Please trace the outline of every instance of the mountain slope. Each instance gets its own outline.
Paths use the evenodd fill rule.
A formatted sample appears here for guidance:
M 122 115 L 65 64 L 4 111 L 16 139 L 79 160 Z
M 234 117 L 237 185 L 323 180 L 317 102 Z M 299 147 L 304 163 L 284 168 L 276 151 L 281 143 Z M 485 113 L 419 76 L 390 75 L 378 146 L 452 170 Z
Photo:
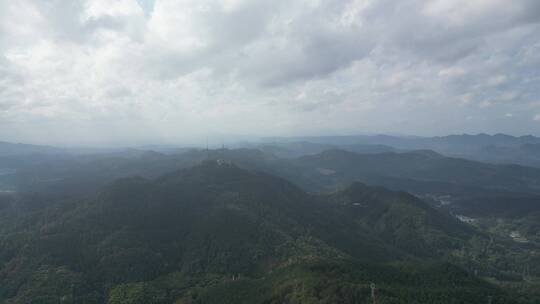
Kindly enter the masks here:
M 252 149 L 222 149 L 209 151 L 201 150 L 190 150 L 180 154 L 167 155 L 153 152 L 149 152 L 125 155 L 68 157 L 43 160 L 36 163 L 25 161 L 14 169 L 0 170 L 0 190 L 15 190 L 22 193 L 38 193 L 45 198 L 52 199 L 75 197 L 90 194 L 116 179 L 131 176 L 142 176 L 146 178 L 155 178 L 170 171 L 189 167 L 208 159 L 220 159 L 233 162 L 243 168 L 260 171 L 287 179 L 311 192 L 327 192 L 345 186 L 354 181 L 358 181 L 371 185 L 380 185 L 391 189 L 405 191 L 422 196 L 433 196 L 450 197 L 444 200 L 451 203 L 452 212 L 472 216 L 474 210 L 469 205 L 474 204 L 476 210 L 489 210 L 493 196 L 501 203 L 497 205 L 498 214 L 508 213 L 514 204 L 523 205 L 524 198 L 532 203 L 527 203 L 527 208 L 519 208 L 518 210 L 540 211 L 540 205 L 534 203 L 540 194 L 540 169 L 511 165 L 495 165 L 455 158 L 449 158 L 428 150 L 399 153 L 361 154 L 340 150 L 331 150 L 316 154 L 293 159 L 281 159 L 263 151 Z M 17 163 L 8 160 L 7 165 L 13 165 Z
M 68 152 L 63 149 L 50 146 L 34 145 L 18 143 L 14 143 L 4 142 L 0 141 L 0 157 L 9 156 L 16 156 L 38 154 L 64 154 Z
M 353 183 L 352 185 L 342 190 L 323 196 L 329 201 L 337 205 L 341 209 L 340 218 L 353 221 L 368 229 L 388 243 L 419 256 L 439 255 L 464 245 L 464 241 L 476 233 L 471 228 L 462 224 L 456 219 L 445 213 L 440 212 L 430 206 L 426 203 L 405 192 L 392 192 L 380 187 L 371 187 L 358 183 Z
M 422 182 L 435 182 L 446 183 L 466 187 L 472 187 L 505 191 L 540 193 L 540 169 L 511 165 L 496 165 L 488 164 L 456 158 L 445 157 L 432 151 L 417 151 L 402 153 L 358 154 L 341 150 L 330 150 L 316 155 L 306 156 L 297 159 L 294 163 L 305 170 L 304 176 L 311 177 L 315 180 L 320 179 L 319 184 L 331 184 L 332 180 L 350 182 L 356 180 L 368 182 L 379 179 L 410 179 Z
M 302 141 L 320 145 L 332 145 L 336 148 L 355 152 L 347 147 L 350 145 L 382 145 L 402 150 L 416 150 L 429 149 L 446 155 L 487 162 L 502 163 L 511 163 L 538 167 L 540 164 L 537 153 L 532 152 L 530 148 L 540 144 L 540 138 L 530 135 L 517 137 L 504 134 L 496 134 L 492 135 L 484 134 L 477 134 L 475 135 L 465 134 L 455 135 L 429 137 L 407 136 L 373 135 L 343 136 L 304 137 L 294 138 L 274 138 L 273 140 L 279 144 L 285 144 L 296 141 Z
M 122 179 L 109 186 L 97 196 L 84 202 L 64 202 L 15 219 L 4 216 L 7 224 L 0 227 L 0 243 L 3 249 L 0 255 L 0 297 L 11 303 L 29 303 L 40 297 L 42 303 L 57 303 L 60 298 L 73 303 L 102 303 L 108 297 L 110 303 L 147 303 L 144 297 L 150 295 L 160 303 L 170 303 L 174 300 L 204 303 L 246 303 L 284 303 L 298 296 L 297 303 L 309 303 L 315 299 L 322 299 L 334 293 L 329 287 L 350 286 L 332 302 L 353 303 L 369 298 L 369 278 L 380 278 L 382 295 L 395 302 L 433 296 L 444 298 L 450 294 L 443 282 L 450 279 L 463 296 L 484 297 L 488 294 L 503 294 L 497 288 L 482 282 L 456 267 L 450 274 L 438 274 L 438 283 L 426 281 L 409 269 L 384 264 L 389 261 L 417 265 L 421 264 L 417 257 L 439 258 L 444 251 L 464 244 L 474 233 L 460 223 L 451 221 L 409 195 L 358 185 L 327 196 L 312 197 L 287 181 L 264 174 L 245 170 L 229 163 L 209 161 L 195 167 L 171 173 L 154 180 L 139 178 Z M 262 291 L 245 297 L 231 293 L 228 287 Z M 413 289 L 420 284 L 434 284 L 440 291 L 419 293 Z M 369 211 L 361 211 L 355 203 L 360 199 Z M 408 275 L 415 277 L 415 283 L 407 282 Z M 330 275 L 333 286 L 324 283 Z M 304 282 L 302 289 L 298 289 L 298 282 Z M 432 267 L 443 267 L 436 263 Z

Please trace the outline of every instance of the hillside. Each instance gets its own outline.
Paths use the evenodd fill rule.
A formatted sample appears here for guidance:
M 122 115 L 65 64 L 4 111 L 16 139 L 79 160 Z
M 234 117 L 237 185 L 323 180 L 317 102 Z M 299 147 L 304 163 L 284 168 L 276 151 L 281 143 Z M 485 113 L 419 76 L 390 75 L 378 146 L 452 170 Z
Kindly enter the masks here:
M 480 134 L 465 134 L 429 137 L 411 136 L 371 135 L 329 136 L 279 138 L 272 138 L 273 142 L 279 145 L 284 145 L 300 141 L 323 146 L 324 145 L 343 150 L 354 152 L 361 152 L 349 148 L 355 145 L 374 146 L 381 145 L 395 150 L 432 150 L 449 156 L 465 158 L 473 160 L 497 163 L 516 164 L 539 167 L 538 154 L 534 152 L 535 148 L 540 142 L 540 138 L 530 135 L 518 137 L 500 133 L 491 135 L 482 133 Z
M 347 219 L 369 229 L 378 236 L 397 247 L 404 248 L 418 256 L 437 252 L 441 254 L 454 248 L 460 248 L 468 238 L 475 234 L 473 230 L 447 214 L 440 212 L 417 198 L 405 192 L 392 192 L 380 187 L 371 187 L 358 183 L 353 183 L 352 185 L 342 190 L 322 196 L 328 201 L 336 205 L 337 209 L 341 211 L 339 217 L 343 220 Z
M 201 150 L 193 149 L 176 154 L 164 154 L 148 151 L 132 151 L 125 153 L 73 156 L 0 158 L 8 166 L 0 172 L 0 190 L 16 190 L 22 193 L 38 193 L 45 198 L 52 199 L 78 197 L 91 194 L 107 184 L 117 179 L 132 176 L 140 176 L 152 179 L 173 170 L 190 167 L 207 159 L 221 159 L 233 162 L 243 168 L 265 172 L 291 181 L 310 192 L 324 192 L 333 191 L 356 181 L 371 185 L 379 185 L 396 190 L 405 191 L 424 197 L 435 197 L 436 205 L 440 198 L 451 203 L 452 212 L 468 215 L 478 214 L 475 210 L 492 211 L 497 210 L 497 214 L 517 214 L 509 208 L 515 204 L 523 207 L 515 210 L 529 210 L 540 213 L 540 205 L 535 203 L 540 192 L 540 169 L 513 165 L 496 165 L 456 158 L 446 157 L 432 151 L 425 150 L 397 153 L 360 154 L 342 150 L 329 150 L 316 154 L 293 158 L 282 159 L 268 152 L 255 149 L 237 149 Z M 499 202 L 495 210 L 489 205 L 493 198 Z
M 0 157 L 9 156 L 34 155 L 32 154 L 47 154 L 51 155 L 56 154 L 66 154 L 67 150 L 50 146 L 34 145 L 18 143 L 14 143 L 4 142 L 0 141 Z
M 540 167 L 540 143 L 526 143 L 524 144 L 507 146 L 489 145 L 482 147 L 479 151 L 475 159 L 488 161 L 496 163 L 513 163 L 527 166 Z
M 319 154 L 301 157 L 296 160 L 295 164 L 305 170 L 304 176 L 309 177 L 313 181 L 326 185 L 342 182 L 346 183 L 356 180 L 372 183 L 376 180 L 391 182 L 401 178 L 405 184 L 407 179 L 419 182 L 444 183 L 465 188 L 481 188 L 502 191 L 509 191 L 535 193 L 540 193 L 540 169 L 513 165 L 496 165 L 456 158 L 446 157 L 429 150 L 400 153 L 361 154 L 340 150 L 330 150 Z
M 438 212 L 410 195 L 356 184 L 347 189 L 325 196 L 312 197 L 287 181 L 262 173 L 242 169 L 227 162 L 208 161 L 200 165 L 168 174 L 156 179 L 133 178 L 121 179 L 108 186 L 96 196 L 81 202 L 60 202 L 43 209 L 13 216 L 9 207 L 1 212 L 3 220 L 0 230 L 0 243 L 4 249 L 0 256 L 0 297 L 8 303 L 25 303 L 39 299 L 40 303 L 56 303 L 61 299 L 68 303 L 101 303 L 108 298 L 109 303 L 149 303 L 144 298 L 152 295 L 153 303 L 171 303 L 175 300 L 199 303 L 269 303 L 325 301 L 345 303 L 361 303 L 369 298 L 369 282 L 375 278 L 380 283 L 381 297 L 391 303 L 404 303 L 416 299 L 439 299 L 440 303 L 446 303 L 455 297 L 484 299 L 490 293 L 505 297 L 503 292 L 460 269 L 440 260 L 446 252 L 464 246 L 476 233 L 462 224 Z M 417 258 L 430 257 L 431 262 L 426 264 Z M 433 271 L 441 267 L 447 272 Z M 422 285 L 429 289 L 415 290 Z M 336 295 L 334 288 L 343 289 Z M 408 264 L 422 270 L 412 270 Z

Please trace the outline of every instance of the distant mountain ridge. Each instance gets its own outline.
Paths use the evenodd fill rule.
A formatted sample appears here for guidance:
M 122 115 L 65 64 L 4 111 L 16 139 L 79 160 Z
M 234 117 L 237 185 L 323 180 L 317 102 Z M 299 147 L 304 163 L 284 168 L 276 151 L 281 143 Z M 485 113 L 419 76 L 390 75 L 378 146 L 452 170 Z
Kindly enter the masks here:
M 540 167 L 540 156 L 534 148 L 535 145 L 540 145 L 540 138 L 532 135 L 518 136 L 513 136 L 499 133 L 492 135 L 482 133 L 474 135 L 465 134 L 429 137 L 409 136 L 371 135 L 294 137 L 271 138 L 263 139 L 263 141 L 270 140 L 277 143 L 288 143 L 302 141 L 322 145 L 330 145 L 336 148 L 357 152 L 349 148 L 355 145 L 374 146 L 378 145 L 392 149 L 396 152 L 400 150 L 432 150 L 445 155 L 466 158 L 485 162 L 517 164 Z
M 396 146 L 400 143 L 415 142 L 451 142 L 455 143 L 486 144 L 505 144 L 540 143 L 540 138 L 532 135 L 514 136 L 501 133 L 493 134 L 479 133 L 477 134 L 454 134 L 442 136 L 400 136 L 380 134 L 378 135 L 360 135 L 326 136 L 310 136 L 288 137 L 265 137 L 261 139 L 264 142 L 292 142 L 301 141 L 315 143 L 337 144 L 378 143 L 386 142 L 391 146 Z
M 18 143 L 14 143 L 4 142 L 0 141 L 0 157 L 7 156 L 15 156 L 35 154 L 63 154 L 67 152 L 64 149 L 51 146 L 35 145 Z
M 333 170 L 335 174 L 319 177 L 327 179 L 323 184 L 331 184 L 331 180 L 337 180 L 341 179 L 350 181 L 357 180 L 369 182 L 379 178 L 395 178 L 410 179 L 421 181 L 441 182 L 458 185 L 491 189 L 507 190 L 511 191 L 512 189 L 537 193 L 540 191 L 540 169 L 513 165 L 495 165 L 457 158 L 446 157 L 430 150 L 423 150 L 400 153 L 361 154 L 341 150 L 329 150 L 319 154 L 306 156 L 297 159 L 294 163 L 307 170 L 311 168 L 319 168 Z M 314 170 L 309 174 L 316 175 Z
M 400 152 L 414 150 L 432 150 L 445 155 L 497 163 L 512 163 L 540 167 L 540 157 L 538 153 L 538 148 L 533 147 L 540 144 L 540 138 L 532 135 L 514 136 L 499 133 L 492 135 L 481 133 L 474 135 L 465 134 L 429 137 L 411 136 L 376 135 L 319 136 L 289 137 L 273 137 L 263 138 L 257 142 L 246 142 L 234 144 L 233 147 L 240 148 L 255 148 L 279 157 L 292 158 L 304 155 L 316 154 L 331 149 L 340 149 L 358 153 L 367 154 L 390 152 Z M 59 148 L 48 146 L 31 145 L 0 142 L 0 157 L 7 156 L 16 156 L 36 154 L 63 154 L 67 153 L 76 155 L 117 153 L 126 151 L 152 149 L 153 145 L 139 149 L 120 148 L 102 149 L 80 148 Z M 157 150 L 173 154 L 177 151 L 186 151 L 190 149 L 176 149 L 170 145 L 166 148 L 156 146 Z
M 15 173 L 0 176 L 0 182 L 4 183 L 7 189 L 54 194 L 89 193 L 116 179 L 129 176 L 139 176 L 154 178 L 172 170 L 189 167 L 208 159 L 221 159 L 235 163 L 243 168 L 258 170 L 290 180 L 308 191 L 320 192 L 329 191 L 356 181 L 372 185 L 380 185 L 397 190 L 403 190 L 419 194 L 427 193 L 445 195 L 449 194 L 458 198 L 462 195 L 479 194 L 483 195 L 501 193 L 509 197 L 540 194 L 540 169 L 515 165 L 499 165 L 445 156 L 430 150 L 421 150 L 405 152 L 390 152 L 367 154 L 336 149 L 294 158 L 279 158 L 271 153 L 255 149 L 244 149 L 207 150 L 196 149 L 177 154 L 164 154 L 152 152 L 71 157 L 48 160 L 44 159 L 40 162 L 34 163 L 23 160 Z M 5 164 L 18 164 L 9 158 Z
M 482 133 L 474 135 L 465 134 L 429 137 L 409 136 L 373 135 L 343 136 L 324 136 L 280 138 L 271 138 L 275 142 L 292 142 L 301 141 L 320 144 L 324 144 L 342 146 L 359 144 L 370 145 L 383 145 L 399 149 L 417 150 L 420 149 L 430 149 L 441 153 L 460 154 L 464 154 L 464 152 L 471 152 L 478 148 L 490 145 L 495 146 L 516 146 L 526 144 L 540 144 L 540 138 L 530 135 L 521 136 L 517 137 L 504 134 L 498 134 L 490 135 Z

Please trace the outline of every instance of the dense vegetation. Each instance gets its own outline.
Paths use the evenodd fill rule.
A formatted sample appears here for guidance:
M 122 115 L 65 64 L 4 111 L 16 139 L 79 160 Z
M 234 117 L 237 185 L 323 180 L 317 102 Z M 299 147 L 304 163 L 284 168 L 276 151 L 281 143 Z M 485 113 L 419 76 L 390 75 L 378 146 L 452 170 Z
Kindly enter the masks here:
M 0 242 L 2 246 L 1 295 L 7 303 L 100 303 L 106 301 L 113 303 L 281 303 L 360 303 L 369 300 L 369 283 L 378 282 L 381 303 L 405 303 L 412 300 L 455 303 L 456 299 L 483 298 L 491 294 L 503 299 L 508 296 L 500 289 L 447 262 L 437 262 L 444 254 L 466 245 L 477 232 L 410 195 L 357 184 L 333 194 L 313 197 L 288 182 L 265 174 L 247 171 L 226 163 L 206 162 L 199 166 L 169 174 L 154 180 L 139 178 L 122 179 L 105 188 L 100 194 L 83 202 L 64 201 L 22 212 L 13 208 L 5 208 Z M 423 262 L 420 257 L 432 262 Z
M 357 146 L 358 152 L 331 150 L 305 156 L 301 150 L 279 159 L 275 146 L 256 149 L 187 150 L 169 154 L 132 150 L 95 155 L 49 154 L 11 155 L 0 157 L 0 269 L 0 302 L 13 303 L 371 303 L 371 282 L 376 283 L 378 303 L 485 303 L 490 295 L 495 303 L 538 303 L 540 296 L 536 289 L 540 272 L 540 207 L 537 199 L 540 195 L 540 170 L 512 165 L 496 165 L 442 156 L 431 151 L 397 152 L 384 146 Z M 469 216 L 467 224 L 456 218 L 455 214 Z M 326 145 L 314 145 L 309 149 L 326 149 Z

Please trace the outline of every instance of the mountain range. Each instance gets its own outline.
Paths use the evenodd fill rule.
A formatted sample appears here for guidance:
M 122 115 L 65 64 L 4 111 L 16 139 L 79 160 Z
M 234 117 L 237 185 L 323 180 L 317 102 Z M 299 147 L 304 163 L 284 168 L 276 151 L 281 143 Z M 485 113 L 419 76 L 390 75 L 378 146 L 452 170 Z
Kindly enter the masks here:
M 285 180 L 263 173 L 242 169 L 233 164 L 207 160 L 199 165 L 164 175 L 155 179 L 125 178 L 108 185 L 97 195 L 84 201 L 66 201 L 14 217 L 10 207 L 3 210 L 1 237 L 0 295 L 8 303 L 190 303 L 284 303 L 301 302 L 362 303 L 370 300 L 370 282 L 377 282 L 379 303 L 408 303 L 412 301 L 434 301 L 451 304 L 457 299 L 464 301 L 483 301 L 489 295 L 496 296 L 502 301 L 512 295 L 482 280 L 444 258 L 466 247 L 473 251 L 472 240 L 486 238 L 481 233 L 409 194 L 370 187 L 356 183 L 345 189 L 326 195 L 310 195 Z
M 252 144 L 248 147 L 229 149 L 169 149 L 165 152 L 135 149 L 78 153 L 67 151 L 48 153 L 3 153 L 0 160 L 0 302 L 11 303 L 373 303 L 371 284 L 375 284 L 376 303 L 484 303 L 491 297 L 495 303 L 535 303 L 540 300 L 540 169 L 521 165 L 484 162 L 445 155 L 429 149 L 411 150 L 381 145 L 345 143 L 341 148 L 328 144 L 295 141 L 290 143 Z
M 262 138 L 265 143 L 283 148 L 291 147 L 293 148 L 304 143 L 309 143 L 309 145 L 304 145 L 303 150 L 308 154 L 318 153 L 332 148 L 356 152 L 370 151 L 375 152 L 391 152 L 417 150 L 431 150 L 446 155 L 480 161 L 495 163 L 519 164 L 527 166 L 540 167 L 538 148 L 540 138 L 530 135 L 517 137 L 504 134 L 479 134 L 473 135 L 463 134 L 461 135 L 454 135 L 430 137 L 408 136 L 373 135 L 335 136 L 300 137 L 278 138 Z M 320 149 L 323 145 L 326 149 Z

